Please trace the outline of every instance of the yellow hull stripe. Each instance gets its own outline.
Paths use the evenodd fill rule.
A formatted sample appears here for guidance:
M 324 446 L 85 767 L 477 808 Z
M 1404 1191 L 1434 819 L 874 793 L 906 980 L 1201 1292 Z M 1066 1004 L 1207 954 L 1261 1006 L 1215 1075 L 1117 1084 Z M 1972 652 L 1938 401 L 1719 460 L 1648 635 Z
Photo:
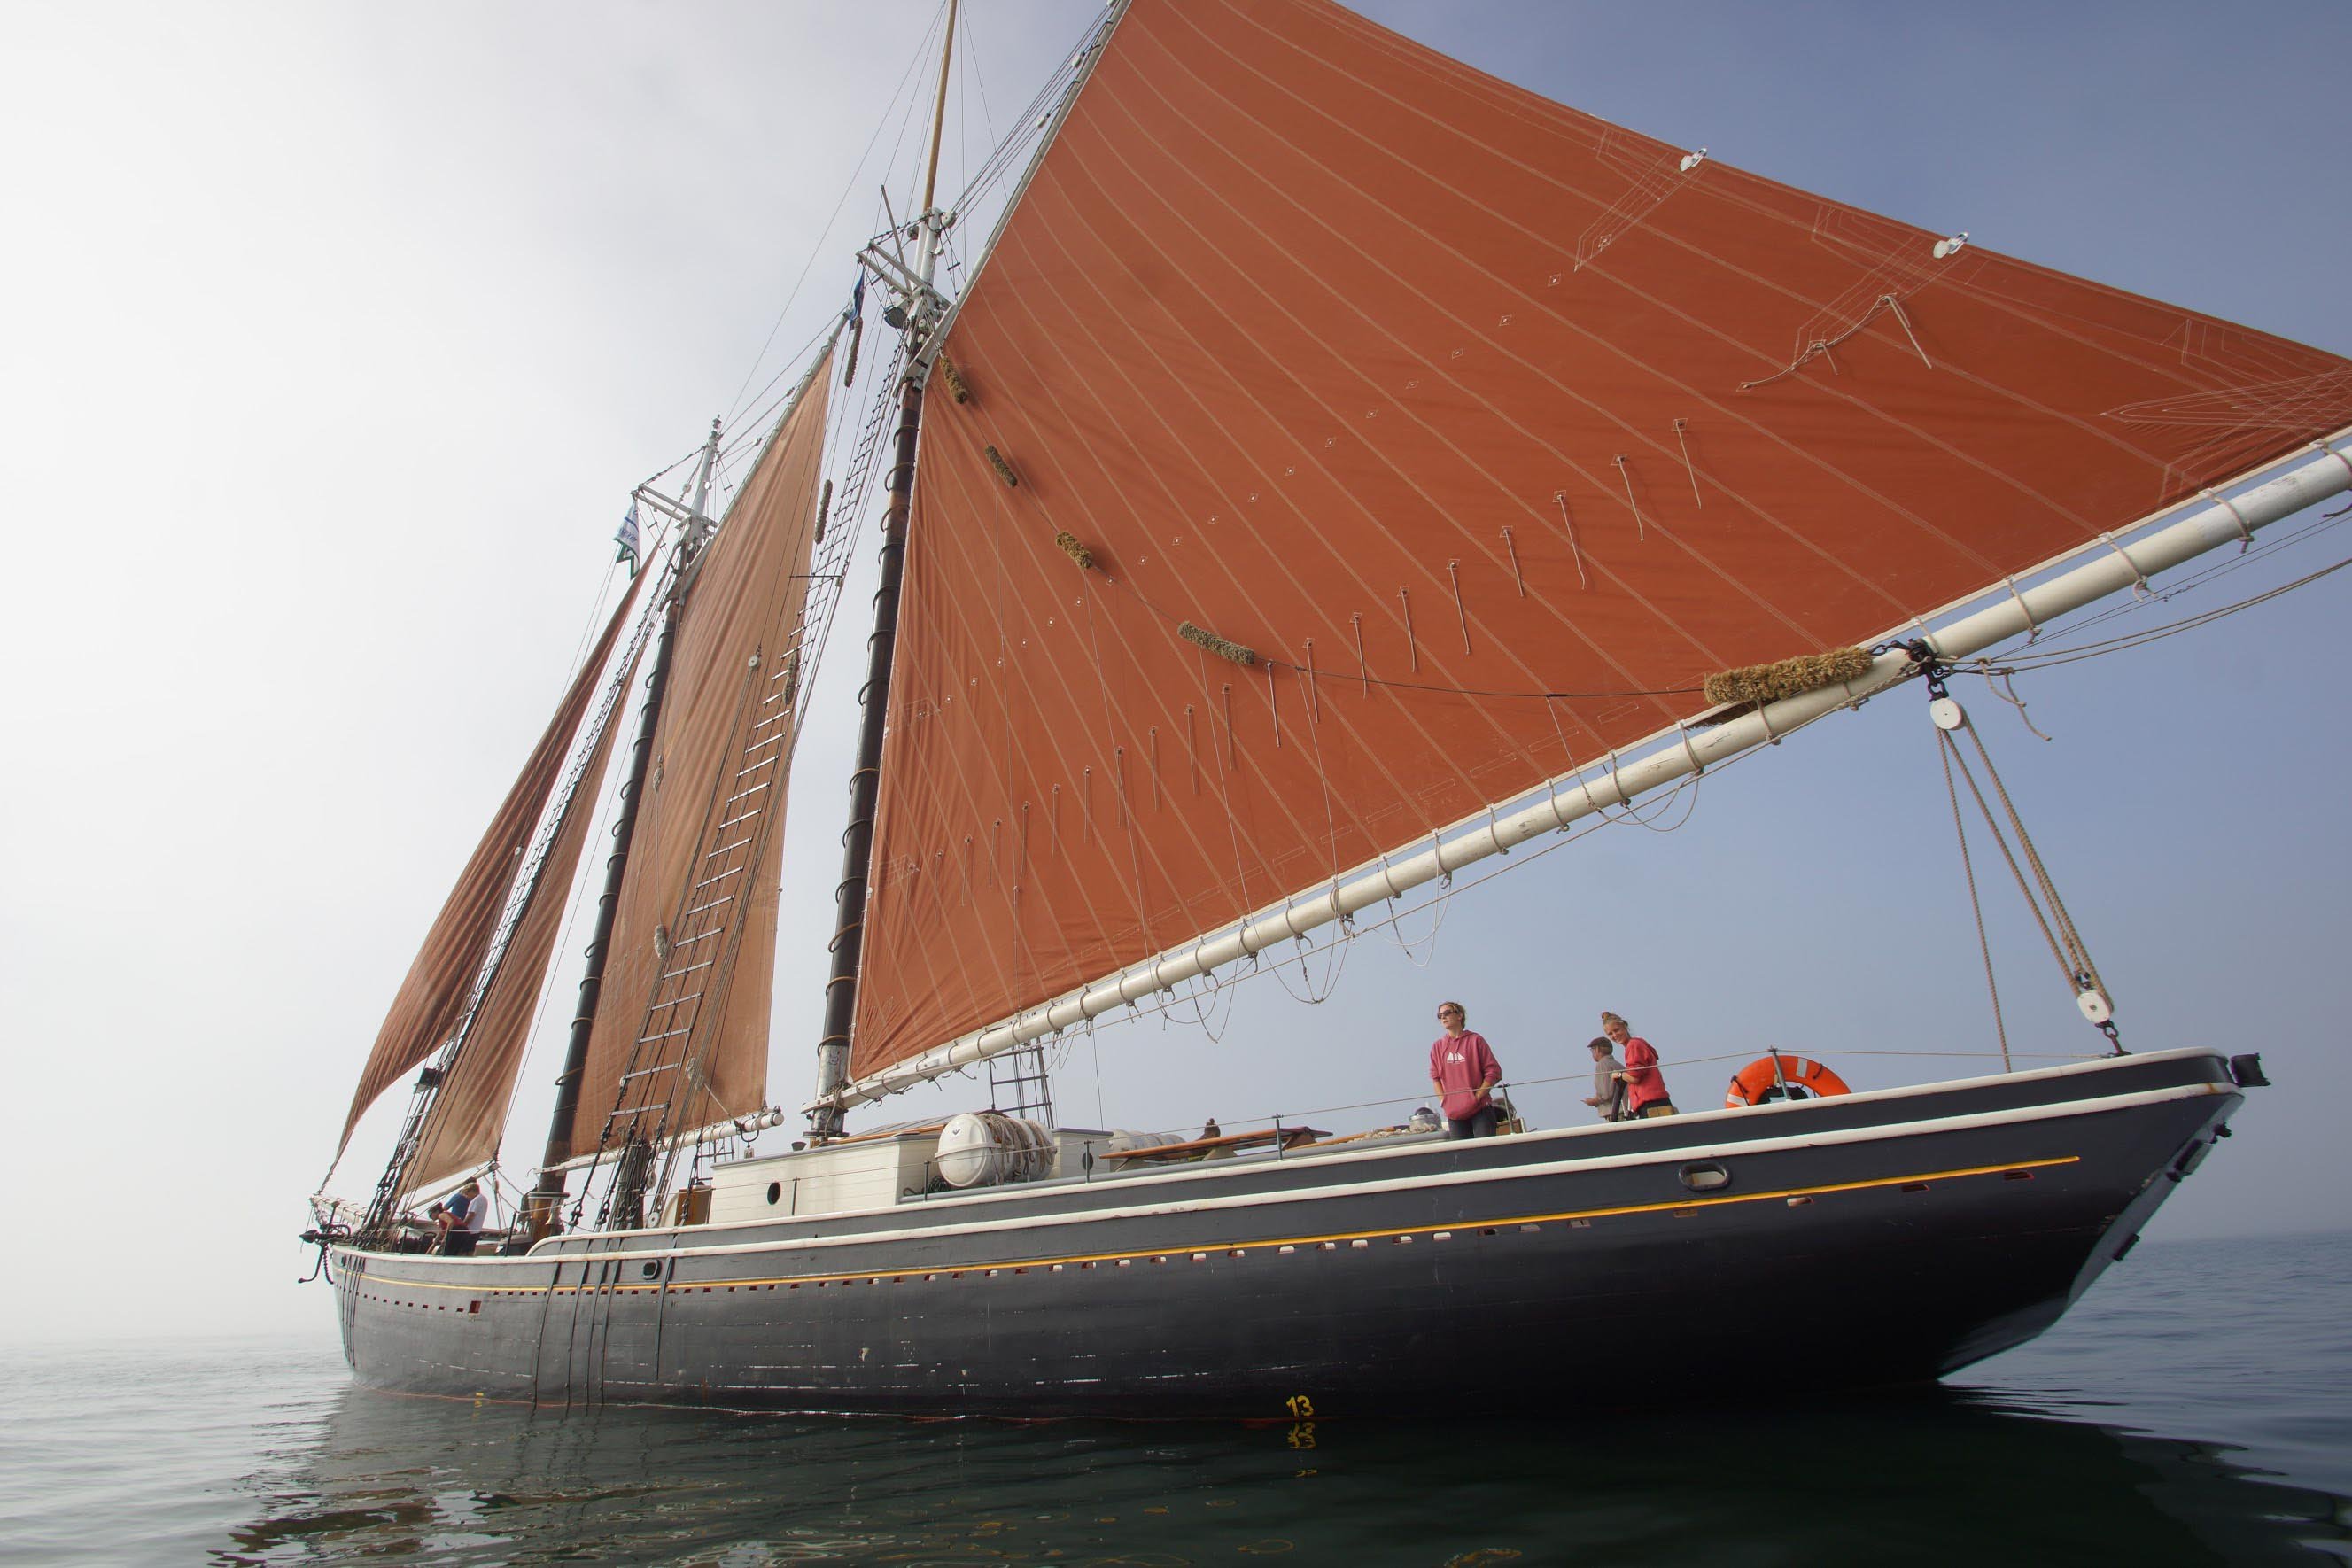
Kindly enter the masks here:
M 2075 1164 L 2079 1155 L 1906 1174 L 1872 1180 L 1610 1207 L 1543 1213 L 1444 1225 L 1300 1236 L 1242 1242 L 1220 1242 L 1199 1247 L 1179 1245 L 1161 1248 L 980 1262 L 885 1273 L 870 1270 L 727 1279 L 681 1284 L 659 1279 L 552 1286 L 499 1286 L 421 1280 L 368 1272 L 360 1279 L 418 1289 L 453 1291 L 481 1299 L 549 1294 L 611 1294 L 670 1290 L 681 1293 L 944 1277 L 1177 1257 L 1198 1250 L 1216 1254 L 1343 1242 L 1386 1240 L 1442 1231 L 1477 1230 L 1780 1201 Z M 371 1258 L 395 1258 L 402 1255 L 367 1254 Z M 525 1260 L 527 1267 L 549 1266 Z

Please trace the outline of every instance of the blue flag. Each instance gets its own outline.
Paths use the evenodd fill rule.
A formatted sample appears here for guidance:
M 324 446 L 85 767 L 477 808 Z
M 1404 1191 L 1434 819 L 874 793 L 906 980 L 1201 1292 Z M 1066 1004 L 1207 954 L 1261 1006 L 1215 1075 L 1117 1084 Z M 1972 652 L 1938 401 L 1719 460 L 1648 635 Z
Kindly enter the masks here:
M 628 564 L 630 575 L 633 579 L 638 570 L 639 522 L 636 504 L 633 501 L 614 538 L 620 548 L 615 562 L 624 561 Z

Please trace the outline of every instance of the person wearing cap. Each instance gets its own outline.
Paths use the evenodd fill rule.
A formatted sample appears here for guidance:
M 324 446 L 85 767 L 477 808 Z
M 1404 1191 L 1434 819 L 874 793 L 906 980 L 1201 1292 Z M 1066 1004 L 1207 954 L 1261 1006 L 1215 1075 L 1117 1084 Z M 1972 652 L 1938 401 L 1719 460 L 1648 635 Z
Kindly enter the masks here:
M 1618 1076 L 1627 1088 L 1620 1121 L 1675 1114 L 1664 1080 L 1656 1052 L 1644 1038 L 1632 1035 L 1625 1018 L 1612 1012 L 1603 1011 L 1600 1016 L 1605 1037 L 1622 1049 L 1623 1066 Z
M 1430 1070 L 1433 1090 L 1440 1097 L 1449 1139 L 1495 1136 L 1497 1115 L 1489 1092 L 1501 1082 L 1500 1067 L 1485 1037 L 1466 1029 L 1466 1010 L 1459 1002 L 1442 1002 L 1436 1015 L 1444 1032 L 1431 1047 Z
M 1613 1041 L 1605 1035 L 1588 1041 L 1588 1047 L 1592 1057 L 1594 1094 L 1585 1098 L 1583 1102 L 1595 1109 L 1601 1121 L 1612 1122 L 1621 1119 L 1621 1110 L 1626 1088 L 1622 1080 L 1623 1064 L 1615 1057 Z

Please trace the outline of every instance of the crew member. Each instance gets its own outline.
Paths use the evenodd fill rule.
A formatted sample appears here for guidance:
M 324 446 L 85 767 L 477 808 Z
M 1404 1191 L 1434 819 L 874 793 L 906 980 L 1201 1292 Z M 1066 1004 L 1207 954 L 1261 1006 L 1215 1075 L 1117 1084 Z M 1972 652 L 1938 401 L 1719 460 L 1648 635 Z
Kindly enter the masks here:
M 488 1205 L 477 1181 L 469 1181 L 447 1200 L 435 1207 L 434 1217 L 441 1231 L 439 1250 L 447 1256 L 469 1256 L 475 1250 Z
M 1441 1098 L 1449 1139 L 1494 1136 L 1497 1114 L 1488 1094 L 1501 1080 L 1500 1068 L 1487 1042 L 1480 1035 L 1466 1029 L 1466 1011 L 1461 1004 L 1450 1001 L 1442 1003 L 1436 1016 L 1444 1032 L 1433 1045 L 1430 1057 L 1432 1089 Z
M 1672 1115 L 1675 1112 L 1658 1067 L 1659 1056 L 1645 1039 L 1631 1034 L 1625 1018 L 1612 1012 L 1603 1011 L 1600 1016 L 1605 1037 L 1622 1049 L 1623 1065 L 1619 1075 L 1627 1089 L 1620 1120 Z
M 1584 1103 L 1594 1108 L 1601 1121 L 1609 1123 L 1620 1120 L 1622 1104 L 1626 1089 L 1622 1081 L 1623 1065 L 1614 1055 L 1613 1042 L 1606 1036 L 1593 1037 L 1587 1045 L 1592 1058 L 1594 1095 L 1584 1098 Z

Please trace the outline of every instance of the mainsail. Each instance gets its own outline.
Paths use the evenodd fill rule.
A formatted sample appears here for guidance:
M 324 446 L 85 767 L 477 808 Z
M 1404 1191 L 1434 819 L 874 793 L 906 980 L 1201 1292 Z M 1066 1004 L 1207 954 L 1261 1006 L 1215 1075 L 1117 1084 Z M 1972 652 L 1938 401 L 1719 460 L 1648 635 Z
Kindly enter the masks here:
M 1515 89 L 1325 3 L 1134 0 L 960 304 L 943 346 L 969 400 L 932 393 L 919 465 L 851 1070 L 865 1075 L 1327 880 L 1704 710 L 1706 674 L 1885 636 L 2352 421 L 2352 363 L 1800 192 Z
M 632 584 L 574 678 L 436 917 L 393 1002 L 356 1089 L 337 1148 L 338 1159 L 361 1115 L 386 1088 L 442 1047 L 460 1024 L 492 944 L 526 847 L 562 778 L 578 731 L 605 678 L 608 658 L 636 603 L 641 579 Z M 561 911 L 579 850 L 579 821 L 593 813 L 574 810 L 559 833 L 540 878 L 547 897 L 535 897 L 509 943 L 498 979 L 485 997 L 463 1057 L 471 1097 L 502 1113 L 516 1063 L 507 1066 L 505 1082 L 496 1082 L 477 1065 L 480 1058 L 518 1056 L 530 1009 L 527 1000 L 515 1016 L 516 992 L 535 998 L 555 934 L 552 911 Z M 471 1155 L 411 1180 L 417 1184 L 472 1162 Z M 600 759 L 583 776 L 592 792 L 603 765 Z M 455 1109 L 467 1122 L 480 1110 L 470 1101 Z
M 677 607 L 677 640 L 589 1045 L 569 1154 L 593 1155 L 604 1144 L 610 1116 L 652 1117 L 673 1127 L 763 1109 L 782 833 L 773 829 L 782 816 L 814 543 L 833 361 L 821 354 L 697 565 Z M 701 868 L 721 847 L 732 855 L 708 875 Z

